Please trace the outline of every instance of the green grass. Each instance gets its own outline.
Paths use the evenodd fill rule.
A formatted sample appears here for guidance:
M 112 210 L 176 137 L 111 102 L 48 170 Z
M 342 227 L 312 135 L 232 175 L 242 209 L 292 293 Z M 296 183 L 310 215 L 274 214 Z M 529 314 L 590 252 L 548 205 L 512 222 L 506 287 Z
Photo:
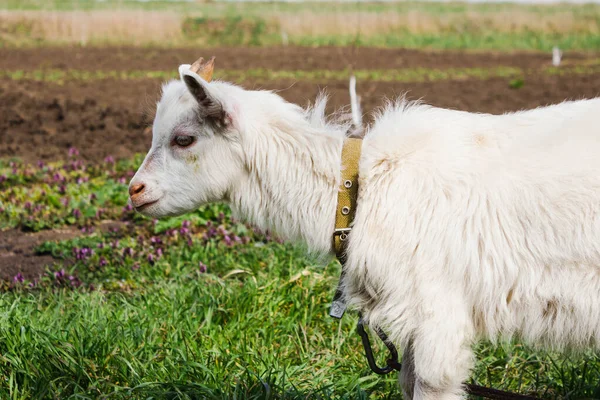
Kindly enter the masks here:
M 284 244 L 231 219 L 228 208 L 222 205 L 211 205 L 185 216 L 157 221 L 139 217 L 126 206 L 126 183 L 141 158 L 114 163 L 111 159 L 100 165 L 85 165 L 73 154 L 70 162 L 47 165 L 26 165 L 17 161 L 0 161 L 0 227 L 34 231 L 71 225 L 86 228 L 87 233 L 75 239 L 42 243 L 37 252 L 54 255 L 56 261 L 39 281 L 27 282 L 18 277 L 3 284 L 0 293 L 0 399 L 60 398 L 85 399 L 105 398 L 110 399 L 390 399 L 399 397 L 395 376 L 381 377 L 369 372 L 354 328 L 357 316 L 350 312 L 339 322 L 328 318 L 327 311 L 339 273 L 338 263 L 323 265 L 306 256 L 303 249 Z M 537 353 L 515 342 L 496 347 L 485 342 L 476 347 L 478 362 L 471 378 L 477 383 L 507 390 L 534 392 L 545 398 L 599 397 L 600 359 L 592 354 L 572 358 L 564 355 Z M 107 218 L 121 222 L 118 230 L 101 231 L 101 221 Z M 53 198 L 70 200 L 67 206 L 57 207 Z M 380 364 L 385 354 L 379 351 Z
M 353 73 L 359 81 L 408 82 L 414 82 L 500 78 L 517 77 L 528 74 L 540 73 L 547 75 L 588 75 L 600 72 L 600 60 L 589 60 L 581 64 L 567 64 L 559 68 L 555 67 L 548 67 L 537 69 L 524 69 L 516 67 L 503 66 L 480 68 L 448 68 L 444 69 L 422 68 L 413 68 L 384 70 L 372 69 L 364 70 L 360 69 L 351 71 L 346 69 L 342 70 L 273 70 L 260 68 L 243 70 L 220 70 L 215 73 L 215 78 L 240 83 L 250 80 L 261 82 L 265 82 L 273 80 L 299 80 L 313 82 L 317 82 L 337 80 L 346 80 Z M 0 79 L 27 80 L 64 84 L 65 82 L 92 81 L 107 79 L 127 80 L 132 79 L 159 79 L 164 80 L 177 78 L 177 73 L 172 71 L 133 70 L 127 71 L 96 71 L 69 69 L 39 69 L 30 71 L 22 70 L 6 70 L 0 71 Z
M 485 31 L 464 31 L 417 33 L 401 30 L 387 33 L 361 33 L 349 35 L 327 34 L 310 35 L 306 34 L 297 34 L 289 36 L 286 44 L 296 46 L 312 47 L 329 46 L 351 46 L 443 50 L 513 51 L 536 51 L 549 52 L 556 46 L 567 51 L 597 51 L 600 47 L 600 36 L 596 32 L 566 33 L 536 32 L 498 32 L 493 30 Z M 204 48 L 228 46 L 249 46 L 258 47 L 281 46 L 283 42 L 277 26 L 252 20 L 248 23 L 251 28 L 226 30 L 212 35 L 202 31 L 199 35 L 190 38 L 184 31 L 182 39 L 172 41 L 166 40 L 143 41 L 143 47 L 186 46 L 200 46 Z M 48 40 L 36 37 L 30 37 L 30 26 L 20 21 L 17 25 L 9 27 L 8 36 L 3 36 L 0 28 L 0 48 L 61 46 L 79 44 L 76 38 L 69 37 L 62 40 Z M 85 42 L 86 46 L 97 46 L 141 45 L 136 42 L 123 37 L 118 39 L 92 39 Z
M 538 32 L 527 32 L 511 33 L 490 31 L 478 32 L 460 32 L 426 33 L 420 34 L 400 31 L 387 34 L 348 36 L 303 36 L 291 39 L 290 44 L 313 47 L 320 46 L 348 46 L 395 47 L 417 49 L 456 50 L 489 50 L 500 51 L 533 50 L 549 52 L 555 45 L 562 49 L 575 50 L 600 50 L 600 36 L 592 33 L 561 34 Z M 280 43 L 280 38 L 263 40 L 266 45 L 270 44 L 274 45 Z

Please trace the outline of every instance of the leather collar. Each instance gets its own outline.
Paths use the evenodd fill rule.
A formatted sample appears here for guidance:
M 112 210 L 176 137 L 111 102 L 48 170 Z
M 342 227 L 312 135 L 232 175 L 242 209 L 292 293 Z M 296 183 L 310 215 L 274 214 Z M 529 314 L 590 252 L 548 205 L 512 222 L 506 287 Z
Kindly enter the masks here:
M 343 145 L 341 159 L 342 170 L 341 171 L 341 182 L 338 193 L 335 220 L 335 227 L 333 237 L 333 244 L 336 255 L 340 261 L 343 259 L 345 250 L 346 242 L 351 229 L 351 225 L 356 211 L 358 192 L 358 171 L 362 145 L 362 140 L 354 138 L 346 138 Z

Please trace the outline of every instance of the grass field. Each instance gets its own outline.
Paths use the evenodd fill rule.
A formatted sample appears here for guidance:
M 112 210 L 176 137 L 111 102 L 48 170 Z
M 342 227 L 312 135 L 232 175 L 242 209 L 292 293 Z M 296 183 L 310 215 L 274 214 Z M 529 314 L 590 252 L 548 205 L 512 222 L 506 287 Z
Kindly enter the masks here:
M 350 313 L 339 323 L 327 317 L 327 310 L 340 268 L 334 263 L 324 266 L 304 256 L 302 249 L 288 246 L 231 219 L 227 207 L 214 205 L 186 216 L 154 222 L 136 215 L 127 205 L 127 183 L 140 159 L 116 163 L 110 158 L 98 165 L 87 165 L 72 150 L 69 162 L 29 165 L 17 161 L 0 163 L 0 229 L 19 228 L 29 231 L 79 229 L 78 237 L 41 244 L 37 252 L 51 254 L 58 260 L 40 279 L 28 280 L 19 274 L 5 284 L 0 301 L 0 399 L 59 398 L 102 398 L 329 399 L 398 398 L 395 377 L 378 377 L 368 371 L 354 328 L 356 316 Z M 472 381 L 500 388 L 538 393 L 546 398 L 600 396 L 597 379 L 600 374 L 600 361 L 593 355 L 573 360 L 555 354 L 537 355 L 519 344 L 509 344 L 496 348 L 484 343 L 477 350 L 479 360 Z M 112 221 L 111 229 L 103 229 L 105 221 Z
M 213 46 L 230 45 L 266 46 L 273 45 L 300 45 L 307 46 L 340 45 L 444 49 L 515 50 L 536 50 L 549 51 L 554 45 L 569 50 L 594 50 L 600 48 L 600 5 L 537 5 L 434 3 L 403 2 L 399 3 L 237 3 L 97 1 L 22 1 L 8 0 L 0 9 L 0 46 L 33 46 L 72 43 L 86 45 L 129 44 L 147 46 L 160 44 Z

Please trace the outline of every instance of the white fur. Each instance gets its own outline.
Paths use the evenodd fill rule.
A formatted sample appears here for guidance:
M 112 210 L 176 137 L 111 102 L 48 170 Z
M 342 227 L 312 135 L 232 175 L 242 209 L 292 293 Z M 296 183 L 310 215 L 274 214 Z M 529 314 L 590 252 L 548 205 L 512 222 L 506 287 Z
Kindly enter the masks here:
M 457 399 L 463 396 L 461 383 L 467 379 L 473 360 L 471 345 L 476 339 L 521 336 L 526 342 L 559 348 L 596 346 L 600 341 L 600 123 L 600 99 L 573 102 L 500 116 L 453 111 L 400 101 L 383 109 L 364 139 L 360 168 L 360 188 L 357 212 L 349 242 L 345 294 L 372 326 L 381 326 L 395 342 L 405 348 L 405 368 L 402 379 L 407 399 Z M 208 201 L 228 201 L 237 216 L 290 240 L 303 242 L 315 253 L 330 254 L 337 186 L 340 180 L 341 147 L 348 124 L 328 124 L 323 116 L 324 102 L 320 102 L 312 112 L 300 109 L 270 92 L 249 91 L 221 82 L 206 83 L 182 66 L 182 76 L 193 76 L 214 99 L 218 99 L 228 118 L 220 129 L 191 117 L 199 105 L 181 81 L 166 85 L 156 115 L 152 150 L 131 183 L 145 183 L 148 199 L 161 198 L 143 213 L 159 217 L 187 212 Z M 183 125 L 200 139 L 188 149 L 173 149 L 168 143 L 172 130 Z

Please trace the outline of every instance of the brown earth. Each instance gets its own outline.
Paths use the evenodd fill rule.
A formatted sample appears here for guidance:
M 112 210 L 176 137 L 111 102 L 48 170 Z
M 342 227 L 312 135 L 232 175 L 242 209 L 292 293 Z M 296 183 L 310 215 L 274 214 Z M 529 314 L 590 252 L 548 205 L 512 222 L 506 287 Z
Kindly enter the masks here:
M 44 267 L 51 264 L 56 260 L 50 255 L 40 255 L 35 253 L 35 248 L 46 241 L 55 240 L 62 240 L 74 238 L 80 234 L 78 230 L 71 227 L 67 227 L 63 229 L 57 229 L 35 233 L 23 233 L 22 231 L 14 229 L 6 231 L 0 231 L 0 280 L 12 280 L 19 272 L 26 279 L 31 281 L 40 277 L 44 271 Z
M 161 83 L 158 79 L 71 81 L 63 85 L 32 81 L 13 81 L 0 79 L 0 157 L 16 156 L 28 161 L 61 159 L 70 146 L 78 147 L 86 159 L 99 160 L 108 155 L 123 157 L 146 150 L 150 142 L 150 133 L 146 128 L 151 120 Z M 349 66 L 362 69 L 477 67 L 515 66 L 525 69 L 534 69 L 548 64 L 551 58 L 546 54 L 530 53 L 499 54 L 495 53 L 423 52 L 415 50 L 337 47 L 306 48 L 292 47 L 268 48 L 229 48 L 195 49 L 47 47 L 31 49 L 0 49 L 0 68 L 11 71 L 56 68 L 87 70 L 175 70 L 180 63 L 193 61 L 198 54 L 217 54 L 219 67 L 230 69 L 264 68 L 275 69 L 343 69 Z M 384 97 L 391 98 L 407 93 L 409 98 L 422 100 L 434 105 L 471 111 L 501 113 L 570 99 L 596 96 L 600 87 L 600 76 L 544 76 L 539 74 L 526 77 L 524 88 L 511 90 L 506 79 L 476 80 L 412 83 L 358 82 L 358 91 L 363 103 L 363 110 L 367 113 L 381 104 Z M 314 99 L 320 89 L 326 88 L 331 96 L 330 109 L 348 105 L 347 81 L 331 81 L 318 84 L 288 80 L 266 82 L 247 81 L 242 84 L 247 88 L 277 89 L 286 99 L 303 105 Z M 566 60 L 594 59 L 594 54 L 566 54 Z
M 0 232 L 0 280 L 10 281 L 20 272 L 25 279 L 32 281 L 40 277 L 44 272 L 46 267 L 58 261 L 48 254 L 41 254 L 37 253 L 36 248 L 43 243 L 49 241 L 58 241 L 71 239 L 85 235 L 80 230 L 73 226 L 66 226 L 59 229 L 55 229 L 37 232 L 23 232 L 17 229 L 11 229 Z M 107 232 L 111 230 L 123 228 L 126 225 L 120 221 L 104 221 L 96 228 L 102 232 Z
M 62 85 L 54 83 L 0 79 L 0 158 L 17 157 L 30 162 L 38 160 L 57 160 L 65 158 L 70 147 L 78 147 L 83 158 L 97 162 L 109 155 L 120 158 L 147 151 L 152 136 L 148 128 L 159 93 L 161 81 L 157 79 L 69 81 Z M 295 48 L 257 49 L 185 49 L 181 50 L 135 49 L 40 48 L 23 50 L 0 49 L 0 68 L 7 70 L 29 70 L 49 68 L 66 68 L 97 70 L 166 70 L 191 61 L 199 54 L 217 54 L 219 66 L 229 69 L 261 68 L 280 69 L 343 69 L 349 66 L 362 69 L 477 67 L 515 66 L 526 69 L 548 65 L 549 56 L 537 54 L 484 54 L 447 52 L 441 53 L 395 50 L 336 48 L 303 49 Z M 432 105 L 475 112 L 501 113 L 540 106 L 565 100 L 595 97 L 600 93 L 600 74 L 588 75 L 554 76 L 532 74 L 524 77 L 524 86 L 511 90 L 508 79 L 444 81 L 414 83 L 358 82 L 357 89 L 362 99 L 363 112 L 369 113 L 384 103 L 385 98 L 393 99 L 406 93 L 409 99 L 420 99 Z M 67 230 L 28 234 L 15 230 L 0 232 L 0 279 L 11 279 L 18 271 L 30 279 L 40 275 L 46 265 L 54 261 L 50 255 L 35 255 L 34 248 L 45 240 L 74 237 L 79 231 Z M 242 86 L 251 89 L 273 89 L 289 101 L 304 105 L 313 100 L 321 89 L 325 89 L 330 95 L 329 111 L 349 104 L 347 80 L 316 83 L 287 80 L 263 81 L 247 80 Z M 590 54 L 567 55 L 567 60 L 591 58 Z
M 494 53 L 447 51 L 424 51 L 404 49 L 389 49 L 358 47 L 321 47 L 317 48 L 299 47 L 282 47 L 260 48 L 250 47 L 228 48 L 133 48 L 46 47 L 42 48 L 15 49 L 0 48 L 0 69 L 11 70 L 30 70 L 52 68 L 62 69 L 107 70 L 171 70 L 176 71 L 178 65 L 195 61 L 200 56 L 208 57 L 213 55 L 217 56 L 217 68 L 241 70 L 259 68 L 275 70 L 312 70 L 316 69 L 341 70 L 351 67 L 355 69 L 387 69 L 420 67 L 439 68 L 484 67 L 510 66 L 524 68 L 532 68 L 551 65 L 551 58 L 549 54 L 525 52 L 505 53 Z M 565 62 L 595 58 L 599 54 L 583 53 L 566 53 L 563 58 Z
M 0 80 L 0 158 L 16 156 L 30 162 L 38 160 L 57 160 L 65 157 L 70 146 L 78 148 L 85 159 L 98 161 L 109 155 L 116 158 L 127 157 L 137 152 L 145 152 L 150 145 L 151 133 L 147 127 L 152 118 L 154 104 L 158 98 L 161 81 L 152 79 L 130 80 L 106 80 L 69 83 L 62 85 L 41 82 Z M 382 105 L 385 98 L 392 99 L 406 93 L 409 99 L 419 99 L 436 106 L 478 112 L 501 113 L 545 105 L 565 100 L 594 97 L 600 93 L 600 74 L 592 75 L 554 76 L 536 75 L 526 76 L 524 85 L 519 89 L 511 89 L 508 79 L 498 78 L 487 80 L 446 81 L 413 83 L 358 82 L 357 89 L 362 99 L 363 111 L 367 113 Z M 349 104 L 347 81 L 336 81 L 320 84 L 286 81 L 257 82 L 248 81 L 243 84 L 246 88 L 276 89 L 287 100 L 303 105 L 314 99 L 320 90 L 326 89 L 330 96 L 330 110 Z

